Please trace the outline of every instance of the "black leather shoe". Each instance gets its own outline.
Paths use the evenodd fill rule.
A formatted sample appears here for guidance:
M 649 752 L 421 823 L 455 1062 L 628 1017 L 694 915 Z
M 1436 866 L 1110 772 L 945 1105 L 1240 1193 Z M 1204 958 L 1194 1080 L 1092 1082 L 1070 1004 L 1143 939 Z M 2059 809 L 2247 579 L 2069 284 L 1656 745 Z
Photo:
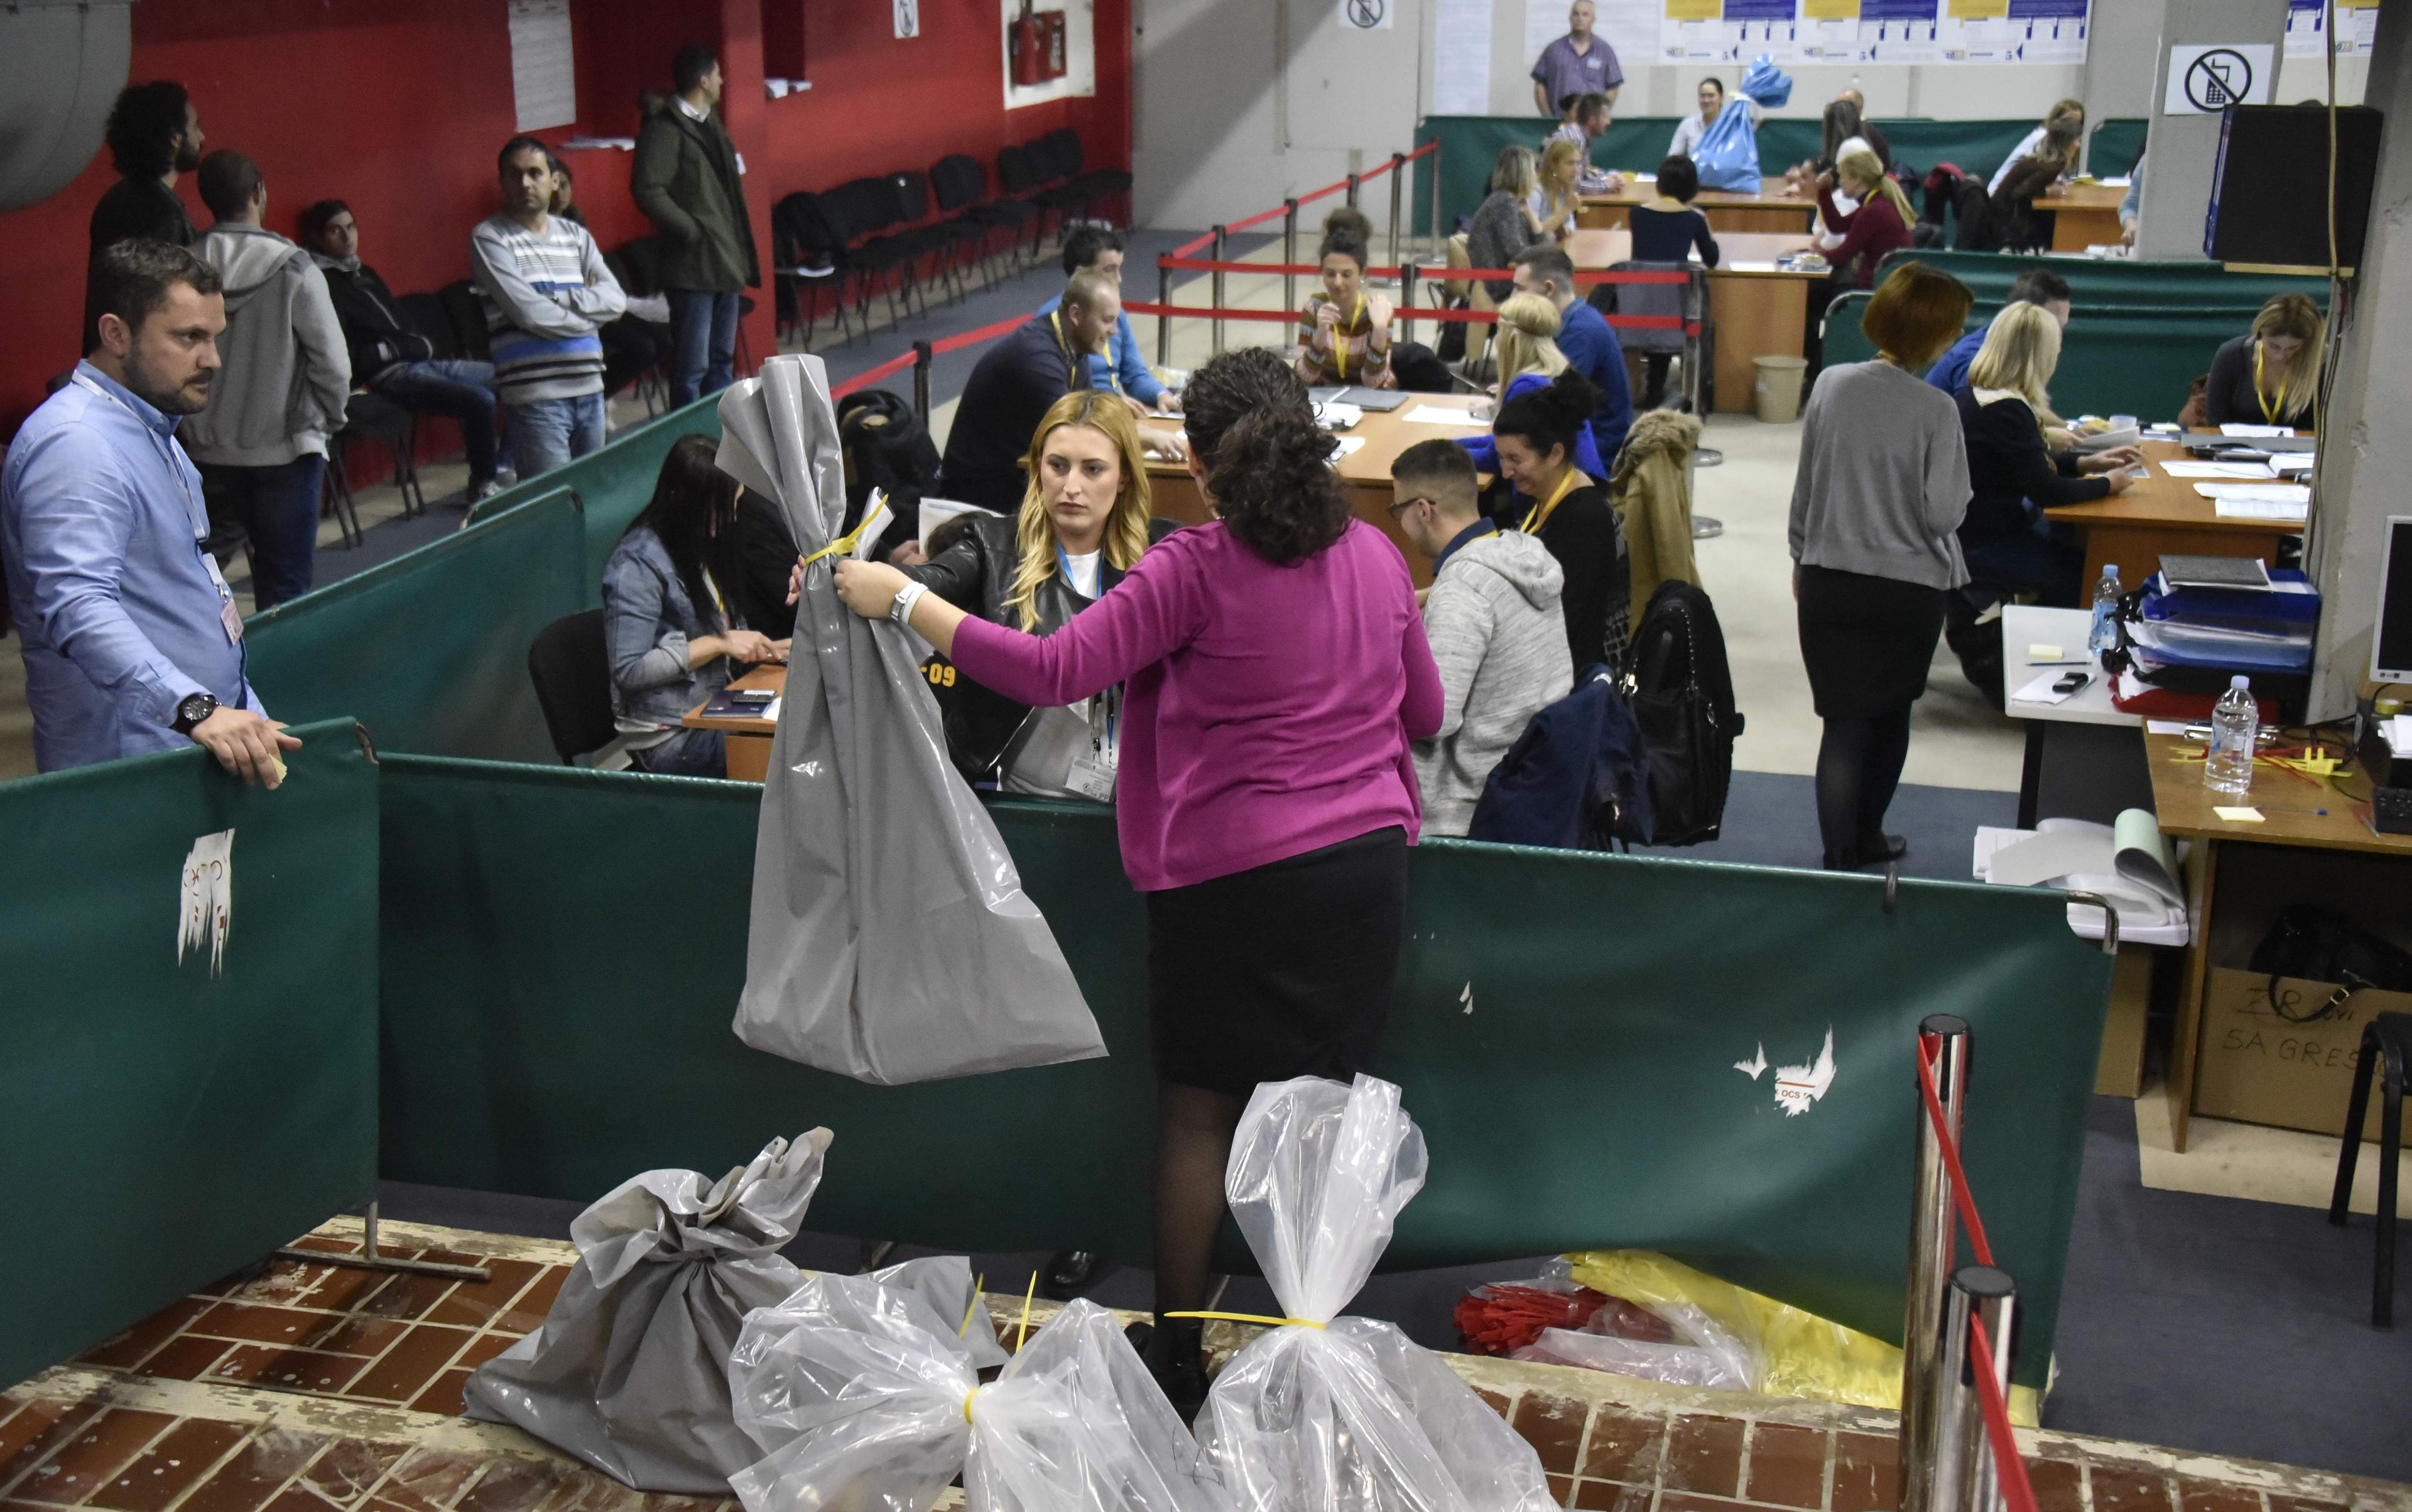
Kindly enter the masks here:
M 1095 1279 L 1097 1269 L 1097 1255 L 1093 1252 L 1068 1250 L 1052 1255 L 1042 1272 L 1040 1292 L 1051 1299 L 1068 1300 L 1080 1295 Z

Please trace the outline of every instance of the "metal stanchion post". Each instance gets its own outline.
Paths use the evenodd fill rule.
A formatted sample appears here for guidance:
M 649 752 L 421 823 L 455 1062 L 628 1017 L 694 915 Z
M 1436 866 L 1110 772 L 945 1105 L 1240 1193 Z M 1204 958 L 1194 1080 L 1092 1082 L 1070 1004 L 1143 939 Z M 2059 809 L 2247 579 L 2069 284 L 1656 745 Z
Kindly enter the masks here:
M 1351 172 L 1346 177 L 1346 187 L 1345 202 L 1351 209 L 1359 208 L 1360 181 L 1359 173 Z
M 1401 181 L 1405 174 L 1405 154 L 1393 154 L 1390 162 L 1389 216 L 1388 220 L 1389 254 L 1391 262 L 1404 264 L 1405 260 L 1401 246 L 1399 233 L 1402 198 Z
M 1944 1298 L 1934 1325 L 1937 1330 L 1935 1370 L 1921 1384 L 1920 1407 L 1937 1430 L 1927 1436 L 1926 1458 L 1902 1465 L 1903 1507 L 1907 1507 L 1910 1485 L 1922 1483 L 1925 1512 L 1968 1512 L 1962 1500 L 1964 1490 L 1962 1458 L 1964 1437 L 1959 1431 L 1959 1415 L 1963 1406 L 1975 1413 L 1974 1397 L 1966 1382 L 1972 1295 L 1947 1282 Z
M 1225 273 L 1218 265 L 1211 275 L 1211 302 L 1217 311 L 1225 307 Z M 1213 258 L 1219 265 L 1226 259 L 1227 229 L 1222 224 L 1213 227 Z M 1224 322 L 1219 315 L 1212 318 L 1212 352 L 1216 355 L 1223 353 L 1225 341 Z
M 1412 324 L 1418 290 L 1419 269 L 1416 264 L 1401 260 L 1401 297 L 1397 306 L 1405 327 L 1405 335 L 1411 338 L 1413 334 Z
M 1943 1512 L 1931 1473 L 1936 1461 L 1939 1425 L 1934 1414 L 1941 1356 L 1945 1293 L 1954 1259 L 1954 1216 L 1947 1166 L 1921 1093 L 1913 1084 L 1910 1099 L 1917 1128 L 1911 1239 L 1904 1341 L 1904 1368 L 1899 1457 L 1902 1467 L 1901 1512 Z M 1934 1073 L 1949 1135 L 1956 1142 L 1962 1126 L 1969 1035 L 1968 1023 L 1953 1015 L 1932 1015 L 1920 1022 L 1920 1034 L 1939 1037 Z
M 934 357 L 933 344 L 925 339 L 914 342 L 913 389 L 916 410 L 926 425 L 931 410 L 932 366 Z
M 1157 365 L 1169 368 L 1171 328 L 1169 316 L 1159 314 L 1157 317 L 1157 341 L 1156 345 Z M 1169 258 L 1159 256 L 1159 283 L 1157 302 L 1160 308 L 1169 308 L 1171 302 L 1169 291 L 1170 270 L 1168 264 Z
M 1431 255 L 1436 258 L 1442 257 L 1442 176 L 1441 168 L 1444 150 L 1437 142 L 1437 138 L 1431 155 L 1431 199 L 1429 207 Z
M 1963 1348 L 1971 1316 L 1991 1350 L 1994 1382 L 2007 1406 L 2017 1307 L 2015 1284 L 2008 1274 L 1995 1268 L 1972 1266 L 1961 1269 L 1952 1278 L 1953 1314 L 1963 1333 Z M 1960 1439 L 1958 1512 L 2004 1512 L 1998 1466 L 1993 1455 L 1974 1372 L 1979 1366 L 1971 1349 L 1966 1381 L 1959 1384 L 1957 1435 Z
M 1283 263 L 1294 265 L 1297 261 L 1297 237 L 1299 202 L 1294 197 L 1284 200 L 1285 213 L 1283 250 Z M 1294 273 L 1284 272 L 1284 308 L 1295 309 L 1298 305 Z

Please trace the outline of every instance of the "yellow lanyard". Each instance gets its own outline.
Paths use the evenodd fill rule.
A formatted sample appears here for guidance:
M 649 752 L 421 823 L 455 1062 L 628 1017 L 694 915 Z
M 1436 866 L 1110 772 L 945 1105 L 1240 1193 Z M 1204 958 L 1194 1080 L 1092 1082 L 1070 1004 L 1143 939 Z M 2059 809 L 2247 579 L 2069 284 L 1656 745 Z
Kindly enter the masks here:
M 1085 354 L 1076 355 L 1072 352 L 1061 328 L 1060 310 L 1050 313 L 1051 325 L 1059 345 L 1066 357 L 1068 366 L 1075 381 L 1075 388 L 1085 387 Z M 1118 394 L 1123 391 L 1110 359 L 1105 367 L 1110 390 Z
M 2289 413 L 2287 402 L 2289 384 L 2282 383 L 2276 398 L 2274 410 L 2272 400 L 2263 389 L 2263 349 L 2258 338 L 2255 343 L 2255 372 L 2257 399 L 2259 403 L 2266 423 L 2279 423 L 2279 417 Z
M 1336 375 L 1342 383 L 1346 383 L 1346 363 L 1347 352 L 1347 341 L 1346 327 L 1355 325 L 1364 313 L 1365 300 L 1360 290 L 1357 297 L 1354 310 L 1347 322 L 1335 330 L 1334 360 Z M 1370 331 L 1368 337 L 1370 350 Z
M 1584 476 L 1581 471 L 1570 467 L 1567 473 L 1547 501 L 1529 511 L 1520 529 L 1522 534 L 1538 535 L 1556 507 Z

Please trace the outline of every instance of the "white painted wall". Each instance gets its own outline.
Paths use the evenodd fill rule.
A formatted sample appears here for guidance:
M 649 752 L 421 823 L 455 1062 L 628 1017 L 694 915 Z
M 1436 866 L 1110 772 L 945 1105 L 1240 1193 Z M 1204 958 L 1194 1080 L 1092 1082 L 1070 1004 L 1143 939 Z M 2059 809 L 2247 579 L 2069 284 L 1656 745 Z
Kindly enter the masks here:
M 1133 0 L 1135 172 L 1140 224 L 1194 228 L 1237 218 L 1377 164 L 1408 146 L 1434 85 L 1434 0 L 1398 0 L 1398 24 L 1385 32 L 1345 31 L 1332 0 Z M 2131 0 L 2096 0 L 2088 63 L 2081 66 L 1793 67 L 1793 101 L 1776 115 L 1815 119 L 1833 95 L 1853 84 L 1864 92 L 1872 113 L 1957 119 L 2040 119 L 2052 101 L 2070 95 L 2088 100 L 2095 117 L 2148 115 L 2161 6 Z M 1493 0 L 1490 108 L 1498 115 L 1533 112 L 1523 26 L 1526 4 L 1560 8 L 1564 0 Z M 1689 111 L 1702 69 L 1625 62 L 1627 81 L 1617 105 L 1622 114 L 1669 116 Z M 2311 97 L 2324 89 L 2320 59 L 2286 63 L 2275 97 L 2282 101 Z M 2339 63 L 2339 102 L 2359 104 L 2368 66 L 2363 59 Z M 1387 210 L 1386 190 L 1375 188 L 1362 201 L 1379 226 Z

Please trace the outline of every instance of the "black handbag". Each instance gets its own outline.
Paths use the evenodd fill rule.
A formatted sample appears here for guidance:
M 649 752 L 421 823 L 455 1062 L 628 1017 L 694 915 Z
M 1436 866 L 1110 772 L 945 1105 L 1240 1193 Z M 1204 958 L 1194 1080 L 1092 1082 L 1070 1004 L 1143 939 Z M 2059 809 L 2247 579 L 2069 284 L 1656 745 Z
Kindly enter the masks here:
M 2300 903 L 2288 906 L 2272 924 L 2251 955 L 2247 969 L 2269 976 L 2268 996 L 2272 1012 L 2290 1022 L 2308 1023 L 2336 1016 L 2354 992 L 2367 987 L 2390 991 L 2412 991 L 2412 954 L 2349 922 L 2339 913 L 2315 904 Z M 2278 983 L 2283 976 L 2334 985 L 2333 993 L 2308 1012 L 2295 1012 L 2279 997 Z

